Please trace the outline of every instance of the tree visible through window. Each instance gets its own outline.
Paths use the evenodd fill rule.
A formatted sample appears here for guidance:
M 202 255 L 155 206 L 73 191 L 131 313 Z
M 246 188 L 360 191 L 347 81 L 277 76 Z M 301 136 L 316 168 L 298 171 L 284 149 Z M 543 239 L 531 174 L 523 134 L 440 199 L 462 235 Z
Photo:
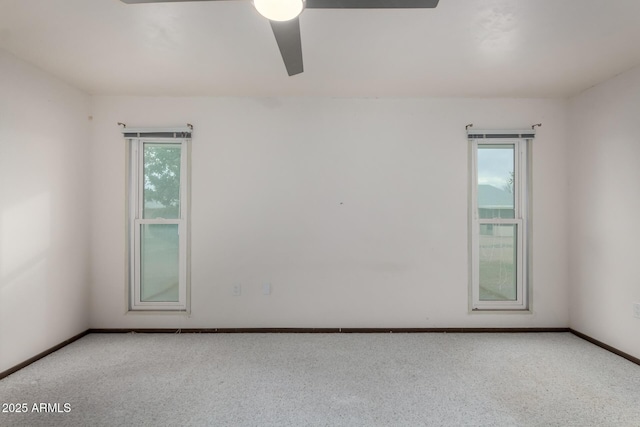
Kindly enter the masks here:
M 180 201 L 180 180 L 181 144 L 162 144 L 144 143 L 144 218 L 175 218 L 179 217 Z

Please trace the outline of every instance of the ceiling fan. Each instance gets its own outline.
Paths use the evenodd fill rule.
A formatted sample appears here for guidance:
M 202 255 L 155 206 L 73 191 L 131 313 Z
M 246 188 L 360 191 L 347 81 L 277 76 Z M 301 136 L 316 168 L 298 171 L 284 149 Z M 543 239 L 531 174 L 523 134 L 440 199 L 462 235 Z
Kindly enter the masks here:
M 250 0 L 259 13 L 269 20 L 285 65 L 289 77 L 303 72 L 303 65 L 301 45 L 300 27 L 298 17 L 304 9 L 378 9 L 401 8 L 435 8 L 440 0 Z M 129 4 L 176 2 L 199 1 L 221 1 L 219 0 L 120 0 L 123 2 Z

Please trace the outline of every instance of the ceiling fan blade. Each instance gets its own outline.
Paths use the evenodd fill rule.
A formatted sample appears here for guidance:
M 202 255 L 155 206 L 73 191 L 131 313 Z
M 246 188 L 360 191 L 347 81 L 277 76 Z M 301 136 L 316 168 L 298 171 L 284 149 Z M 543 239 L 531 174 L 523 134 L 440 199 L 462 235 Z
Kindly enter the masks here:
M 303 72 L 303 65 L 299 19 L 296 18 L 289 21 L 270 21 L 271 26 L 284 62 L 289 76 L 292 76 Z
M 435 8 L 440 0 L 306 0 L 306 4 L 305 8 L 325 8 L 329 9 L 352 8 L 384 9 L 393 8 Z

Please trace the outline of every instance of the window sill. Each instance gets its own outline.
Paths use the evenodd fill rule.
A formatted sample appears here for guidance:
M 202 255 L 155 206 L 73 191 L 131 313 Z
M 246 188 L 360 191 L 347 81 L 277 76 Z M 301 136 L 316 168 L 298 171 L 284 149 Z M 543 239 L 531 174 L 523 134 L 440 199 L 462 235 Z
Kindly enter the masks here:
M 143 310 L 135 310 L 129 309 L 124 313 L 127 315 L 136 315 L 140 314 L 145 315 L 181 315 L 190 316 L 191 314 L 190 310 L 156 310 L 158 309 L 151 310 L 147 309 Z
M 502 309 L 494 309 L 496 308 L 488 309 L 481 309 L 475 308 L 477 309 L 470 309 L 468 314 L 534 314 L 532 310 L 527 308 L 523 309 L 516 309 L 512 308 Z

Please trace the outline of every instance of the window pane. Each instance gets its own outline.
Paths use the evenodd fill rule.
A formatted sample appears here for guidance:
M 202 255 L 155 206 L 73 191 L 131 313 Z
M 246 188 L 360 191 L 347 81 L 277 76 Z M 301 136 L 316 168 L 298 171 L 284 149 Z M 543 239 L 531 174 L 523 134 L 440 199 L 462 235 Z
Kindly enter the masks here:
M 144 148 L 144 200 L 143 219 L 158 218 L 174 219 L 180 217 L 180 180 L 181 144 L 159 144 L 145 143 Z
M 143 224 L 141 228 L 141 291 L 141 301 L 150 302 L 179 302 L 179 241 L 177 224 Z
M 477 154 L 478 170 L 478 189 L 477 193 L 479 218 L 515 218 L 514 201 L 514 159 L 515 149 L 514 145 L 479 145 Z
M 516 253 L 517 243 L 517 224 L 480 224 L 479 249 L 479 293 L 481 301 L 517 301 L 517 271 Z

